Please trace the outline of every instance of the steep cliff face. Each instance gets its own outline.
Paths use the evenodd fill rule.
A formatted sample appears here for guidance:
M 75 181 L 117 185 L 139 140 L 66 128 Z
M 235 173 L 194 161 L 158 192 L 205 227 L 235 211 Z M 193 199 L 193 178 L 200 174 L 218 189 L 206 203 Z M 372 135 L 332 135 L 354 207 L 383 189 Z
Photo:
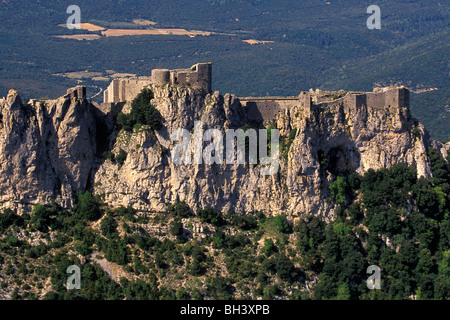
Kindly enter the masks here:
M 328 188 L 329 183 L 338 175 L 344 175 L 350 172 L 357 172 L 362 174 L 369 169 L 387 168 L 397 163 L 405 163 L 417 168 L 418 176 L 431 177 L 430 164 L 426 155 L 427 146 L 432 143 L 422 125 L 414 121 L 407 108 L 397 109 L 393 108 L 375 109 L 365 107 L 358 109 L 345 109 L 342 104 L 337 103 L 326 108 L 318 108 L 309 116 L 302 116 L 297 108 L 286 110 L 285 114 L 278 117 L 277 122 L 279 128 L 297 128 L 297 133 L 289 152 L 289 159 L 286 165 L 286 186 L 289 191 L 288 212 L 294 215 L 311 212 L 318 214 L 328 215 L 331 209 L 326 199 L 329 195 Z
M 112 206 L 131 206 L 140 211 L 164 211 L 167 205 L 177 200 L 186 202 L 194 211 L 206 207 L 212 207 L 223 212 L 232 211 L 239 213 L 259 211 L 274 215 L 283 213 L 293 217 L 310 214 L 332 217 L 334 206 L 327 200 L 329 183 L 337 176 L 356 171 L 362 173 L 371 168 L 378 169 L 401 162 L 416 167 L 419 176 L 431 177 L 430 164 L 425 152 L 429 146 L 440 148 L 445 157 L 449 147 L 431 139 L 423 126 L 412 118 L 407 108 L 390 108 L 378 109 L 363 107 L 350 110 L 339 102 L 305 111 L 300 105 L 280 111 L 271 124 L 280 130 L 285 152 L 280 157 L 279 171 L 273 175 L 265 175 L 261 173 L 262 164 L 182 164 L 173 163 L 171 153 L 178 141 L 172 141 L 171 134 L 178 129 L 186 129 L 192 139 L 195 133 L 194 122 L 201 121 L 203 132 L 212 128 L 221 130 L 241 128 L 249 124 L 245 110 L 234 95 L 209 94 L 190 88 L 175 88 L 167 85 L 151 87 L 154 97 L 152 104 L 160 111 L 163 121 L 163 128 L 156 132 L 143 127 L 133 132 L 109 132 L 106 126 L 98 127 L 101 114 L 80 95 L 68 94 L 56 100 L 22 102 L 16 91 L 11 90 L 6 98 L 0 100 L 0 206 L 27 210 L 33 205 L 54 200 L 64 207 L 72 205 L 76 191 L 89 189 L 98 194 L 103 194 L 106 203 Z M 113 141 L 112 152 L 117 155 L 122 148 L 128 154 L 123 165 L 98 157 L 96 141 Z
M 95 120 L 93 114 L 93 107 L 86 100 L 75 98 L 68 94 L 56 100 L 40 101 L 32 100 L 28 103 L 23 103 L 16 91 L 10 90 L 6 98 L 0 100 L 1 121 L 0 128 L 0 202 L 2 207 L 9 207 L 19 209 L 26 209 L 33 205 L 40 203 L 48 203 L 54 199 L 63 206 L 69 206 L 73 204 L 73 193 L 87 187 L 91 170 L 95 161 L 96 144 L 95 140 L 96 134 Z
M 261 174 L 261 165 L 215 164 L 174 164 L 171 160 L 170 153 L 176 142 L 171 141 L 170 133 L 179 128 L 187 129 L 194 136 L 194 121 L 202 121 L 204 131 L 211 128 L 222 130 L 239 128 L 248 123 L 244 110 L 236 97 L 229 94 L 222 96 L 218 93 L 205 95 L 191 88 L 152 87 L 155 97 L 152 102 L 162 115 L 164 127 L 158 132 L 140 130 L 131 134 L 123 131 L 119 133 L 112 151 L 117 155 L 121 148 L 128 153 L 123 167 L 106 159 L 95 174 L 95 193 L 105 195 L 106 202 L 113 206 L 130 205 L 140 211 L 160 211 L 175 200 L 185 201 L 194 210 L 209 207 L 225 212 L 229 210 L 242 213 L 260 210 L 268 214 L 286 214 L 292 217 L 308 214 L 328 216 L 333 213 L 333 207 L 326 199 L 329 195 L 328 186 L 335 176 L 353 171 L 362 173 L 370 168 L 376 169 L 391 166 L 396 163 L 406 163 L 417 168 L 419 176 L 431 176 L 430 165 L 426 155 L 426 148 L 432 145 L 446 151 L 441 144 L 430 139 L 424 127 L 412 118 L 407 108 L 374 109 L 366 107 L 348 110 L 339 102 L 323 108 L 316 108 L 310 113 L 303 110 L 300 106 L 281 111 L 273 121 L 281 136 L 286 137 L 295 129 L 295 137 L 292 141 L 287 158 L 281 157 L 278 174 L 265 176 Z

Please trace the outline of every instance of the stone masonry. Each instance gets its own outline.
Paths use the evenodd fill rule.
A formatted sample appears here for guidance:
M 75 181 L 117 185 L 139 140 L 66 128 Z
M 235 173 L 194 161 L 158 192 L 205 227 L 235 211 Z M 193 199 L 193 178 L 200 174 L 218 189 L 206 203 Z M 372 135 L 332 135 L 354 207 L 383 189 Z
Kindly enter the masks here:
M 299 107 L 306 114 L 310 114 L 313 109 L 322 108 L 340 103 L 344 105 L 344 110 L 366 107 L 376 109 L 409 107 L 409 89 L 402 87 L 377 88 L 373 92 L 339 91 L 323 91 L 318 89 L 301 92 L 299 96 L 289 97 L 240 97 L 239 100 L 247 115 L 248 120 L 254 122 L 267 122 L 273 120 L 279 111 Z M 104 101 L 100 107 L 106 113 L 111 110 L 120 108 L 123 104 L 134 99 L 144 87 L 151 85 L 158 86 L 170 85 L 174 87 L 190 87 L 203 90 L 207 93 L 211 93 L 212 63 L 198 63 L 187 69 L 153 69 L 150 77 L 139 77 L 114 79 L 104 93 Z
M 383 109 L 391 107 L 396 108 L 409 108 L 409 97 L 410 93 L 408 89 L 403 87 L 389 87 L 376 89 L 372 92 L 327 92 L 319 90 L 303 92 L 297 97 L 243 97 L 238 99 L 246 110 L 247 116 L 250 121 L 265 122 L 272 120 L 279 111 L 289 109 L 292 107 L 297 106 L 307 114 L 309 114 L 315 109 L 325 108 L 332 105 L 340 103 L 344 105 L 344 110 L 355 109 L 366 107 L 376 109 Z
M 162 69 L 153 69 L 150 77 L 144 77 L 122 78 L 114 79 L 109 86 L 104 92 L 104 103 L 119 103 L 133 100 L 143 88 L 149 85 L 163 85 L 170 84 L 173 86 L 188 86 L 199 89 L 203 89 L 207 93 L 211 93 L 211 79 L 212 67 L 211 63 L 199 63 L 187 69 L 178 69 L 174 70 Z

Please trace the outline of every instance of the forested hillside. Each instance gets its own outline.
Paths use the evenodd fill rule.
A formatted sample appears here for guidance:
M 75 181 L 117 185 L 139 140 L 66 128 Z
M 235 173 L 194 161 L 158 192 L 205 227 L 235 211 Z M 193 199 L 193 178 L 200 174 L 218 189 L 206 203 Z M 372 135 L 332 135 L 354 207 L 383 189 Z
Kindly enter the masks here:
M 338 299 L 447 299 L 450 293 L 450 173 L 443 158 L 432 148 L 429 152 L 434 176 L 433 180 L 417 179 L 415 169 L 400 164 L 388 169 L 370 170 L 363 176 L 358 175 L 338 176 L 330 186 L 330 200 L 339 206 L 336 219 L 328 224 L 317 217 L 306 215 L 292 223 L 283 214 L 272 218 L 268 212 L 255 212 L 250 215 L 239 216 L 231 212 L 223 214 L 207 209 L 192 212 L 182 201 L 167 207 L 166 212 L 150 215 L 139 213 L 130 208 L 108 208 L 100 198 L 87 193 L 79 193 L 76 206 L 64 211 L 54 204 L 36 206 L 31 214 L 20 216 L 7 209 L 0 216 L 0 249 L 1 298 L 24 299 L 179 299 Z M 378 265 L 381 269 L 381 290 L 369 290 L 366 285 L 368 265 Z M 81 289 L 68 290 L 66 284 L 68 277 L 66 270 L 71 264 L 81 267 Z

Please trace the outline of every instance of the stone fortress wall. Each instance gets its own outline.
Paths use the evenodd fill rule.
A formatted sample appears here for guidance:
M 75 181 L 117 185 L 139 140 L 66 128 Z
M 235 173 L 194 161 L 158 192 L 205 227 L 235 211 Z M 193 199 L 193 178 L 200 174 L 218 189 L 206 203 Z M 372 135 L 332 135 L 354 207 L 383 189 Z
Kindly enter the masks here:
M 409 107 L 409 89 L 402 87 L 377 88 L 372 92 L 323 91 L 318 89 L 301 92 L 299 96 L 289 97 L 238 97 L 239 101 L 245 110 L 249 121 L 266 122 L 273 120 L 279 111 L 289 109 L 296 105 L 308 115 L 314 109 L 340 103 L 344 105 L 345 110 L 360 108 L 364 106 L 377 109 Z M 175 87 L 189 86 L 195 88 L 202 89 L 207 93 L 211 93 L 212 63 L 198 63 L 187 69 L 153 69 L 150 77 L 139 77 L 114 79 L 104 93 L 104 101 L 100 108 L 105 114 L 134 99 L 143 88 L 149 85 L 164 85 L 168 84 Z
M 137 78 L 124 78 L 114 79 L 109 86 L 104 92 L 104 99 L 103 99 L 105 103 L 117 103 L 129 101 L 133 100 L 142 89 L 146 86 L 151 84 L 151 77 L 139 77 Z
M 314 109 L 321 108 L 340 103 L 344 105 L 345 110 L 361 108 L 365 106 L 369 108 L 380 109 L 384 109 L 389 107 L 398 108 L 409 107 L 409 99 L 410 93 L 408 89 L 403 87 L 389 87 L 376 89 L 372 92 L 351 92 L 339 91 L 335 92 L 331 91 L 311 90 L 308 92 L 303 92 L 297 97 L 248 97 L 238 98 L 246 109 L 247 115 L 250 121 L 264 122 L 272 120 L 279 111 L 288 109 L 294 106 L 298 106 L 309 114 Z
M 104 103 L 108 104 L 113 103 L 115 104 L 133 100 L 144 87 L 150 85 L 161 85 L 170 84 L 173 86 L 190 86 L 194 88 L 202 89 L 208 93 L 211 93 L 211 88 L 212 68 L 211 63 L 199 63 L 187 69 L 178 69 L 174 70 L 162 69 L 153 69 L 150 77 L 139 77 L 114 79 L 109 86 L 104 92 L 103 99 Z
M 81 85 L 74 87 L 67 90 L 67 94 L 65 95 L 68 95 L 70 99 L 77 99 L 86 100 L 86 87 L 84 86 L 79 86 Z

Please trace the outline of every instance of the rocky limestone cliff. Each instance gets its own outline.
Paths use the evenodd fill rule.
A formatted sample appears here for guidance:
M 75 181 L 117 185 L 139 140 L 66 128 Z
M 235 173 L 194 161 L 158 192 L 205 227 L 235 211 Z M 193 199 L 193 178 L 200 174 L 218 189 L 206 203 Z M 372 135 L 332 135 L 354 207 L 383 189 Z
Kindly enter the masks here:
M 19 209 L 27 209 L 31 206 L 40 203 L 48 204 L 53 199 L 65 207 L 72 205 L 75 191 L 86 189 L 95 158 L 96 144 L 95 140 L 96 132 L 95 120 L 93 116 L 93 107 L 85 100 L 72 98 L 69 94 L 55 100 L 42 101 L 32 100 L 28 103 L 23 103 L 16 91 L 10 90 L 6 98 L 0 100 L 1 121 L 0 128 L 0 203 L 2 207 L 9 207 Z
M 412 118 L 407 108 L 382 110 L 366 108 L 347 110 L 339 103 L 323 109 L 317 109 L 310 115 L 299 107 L 281 111 L 273 121 L 282 136 L 287 137 L 292 129 L 296 129 L 296 134 L 289 151 L 288 160 L 281 160 L 279 173 L 272 176 L 260 175 L 260 165 L 229 165 L 225 164 L 201 165 L 174 165 L 169 155 L 175 144 L 169 138 L 169 134 L 179 128 L 185 128 L 193 134 L 194 121 L 202 121 L 204 130 L 211 128 L 221 129 L 224 134 L 226 128 L 239 128 L 247 123 L 244 110 L 236 97 L 229 94 L 221 95 L 217 92 L 205 95 L 190 88 L 152 87 L 155 97 L 151 103 L 162 113 L 164 128 L 156 133 L 143 130 L 132 134 L 122 131 L 118 136 L 112 151 L 116 154 L 122 149 L 128 154 L 124 164 L 121 168 L 107 159 L 95 174 L 95 193 L 104 194 L 106 202 L 114 206 L 129 205 L 140 211 L 162 211 L 169 204 L 177 200 L 186 202 L 194 211 L 206 207 L 211 207 L 223 212 L 232 211 L 243 213 L 261 210 L 268 214 L 284 213 L 292 217 L 308 214 L 329 216 L 334 208 L 325 200 L 329 195 L 328 186 L 335 176 L 346 171 L 355 171 L 362 173 L 370 168 L 376 169 L 390 166 L 399 162 L 415 166 L 419 176 L 431 177 L 430 164 L 425 152 L 430 145 L 445 150 L 441 144 L 431 139 L 423 126 Z M 319 154 L 325 154 L 330 165 L 326 168 L 321 167 Z
M 221 95 L 217 92 L 210 94 L 191 88 L 164 86 L 151 86 L 154 96 L 152 103 L 160 112 L 163 120 L 163 128 L 157 132 L 143 128 L 130 132 L 98 128 L 100 113 L 88 101 L 67 95 L 56 100 L 22 102 L 16 91 L 10 91 L 6 99 L 0 100 L 0 180 L 0 201 L 2 207 L 24 208 L 37 203 L 47 203 L 53 199 L 65 207 L 73 204 L 75 191 L 91 189 L 94 193 L 104 195 L 105 202 L 111 206 L 131 206 L 140 211 L 164 211 L 167 205 L 177 200 L 184 201 L 195 211 L 202 208 L 211 207 L 223 212 L 230 211 L 245 213 L 260 210 L 270 215 L 284 213 L 291 217 L 312 214 L 332 218 L 333 206 L 326 200 L 329 196 L 328 185 L 337 175 L 352 171 L 362 173 L 370 168 L 379 169 L 401 162 L 416 167 L 420 176 L 431 177 L 430 164 L 425 152 L 429 146 L 439 148 L 445 157 L 449 147 L 431 139 L 423 126 L 412 118 L 407 108 L 374 109 L 370 108 L 347 109 L 339 102 L 306 113 L 300 106 L 280 111 L 272 122 L 285 138 L 295 129 L 295 136 L 289 149 L 287 160 L 281 156 L 279 172 L 274 175 L 261 175 L 261 165 L 244 164 L 182 165 L 172 163 L 170 153 L 176 142 L 171 141 L 170 135 L 175 129 L 184 128 L 193 134 L 195 121 L 203 122 L 203 130 L 214 128 L 221 130 L 240 128 L 247 124 L 246 114 L 237 97 L 230 94 Z M 111 142 L 110 149 L 116 156 L 121 148 L 128 153 L 123 166 L 96 155 L 98 137 Z

